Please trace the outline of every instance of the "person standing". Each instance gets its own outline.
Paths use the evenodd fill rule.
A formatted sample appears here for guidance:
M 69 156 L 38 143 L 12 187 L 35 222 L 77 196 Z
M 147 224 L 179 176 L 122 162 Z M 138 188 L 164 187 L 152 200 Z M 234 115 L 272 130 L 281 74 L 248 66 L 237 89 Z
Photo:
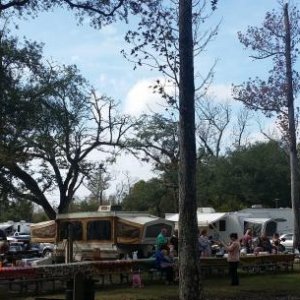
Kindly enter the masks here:
M 198 246 L 200 257 L 206 257 L 211 256 L 211 242 L 207 235 L 207 231 L 208 230 L 204 229 L 200 232 L 200 235 L 198 239 Z
M 170 253 L 171 251 L 173 256 L 178 256 L 178 230 L 175 230 L 174 233 L 170 239 L 169 243 Z
M 0 230 L 0 254 L 4 254 L 8 249 L 9 247 L 5 231 L 1 229 Z
M 156 248 L 157 248 L 156 250 L 168 249 L 168 243 L 167 234 L 167 230 L 166 228 L 162 228 L 160 233 L 159 234 L 156 239 Z
M 221 243 L 224 245 L 225 249 L 228 253 L 227 262 L 228 260 L 229 268 L 229 273 L 231 280 L 231 285 L 235 286 L 239 285 L 239 279 L 237 270 L 238 268 L 240 257 L 240 244 L 238 240 L 238 236 L 237 233 L 231 233 L 230 236 L 230 241 L 229 245 L 224 244 L 226 243 Z

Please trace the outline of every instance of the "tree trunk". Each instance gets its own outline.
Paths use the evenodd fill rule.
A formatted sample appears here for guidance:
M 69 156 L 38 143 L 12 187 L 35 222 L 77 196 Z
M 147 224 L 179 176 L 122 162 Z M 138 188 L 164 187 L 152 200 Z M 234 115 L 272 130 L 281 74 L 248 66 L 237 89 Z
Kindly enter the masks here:
M 44 211 L 50 220 L 55 220 L 56 218 L 56 213 L 52 206 L 50 205 L 48 201 L 42 201 L 42 204 L 40 204 L 42 207 Z
M 299 162 L 297 154 L 297 144 L 296 139 L 295 118 L 294 106 L 293 83 L 292 67 L 291 50 L 291 38 L 289 16 L 288 8 L 288 4 L 285 4 L 284 9 L 285 36 L 285 49 L 286 71 L 287 95 L 288 116 L 289 132 L 289 145 L 290 159 L 291 181 L 291 198 L 292 206 L 294 217 L 294 231 L 293 248 L 298 247 L 300 239 L 299 237 L 300 231 L 300 215 L 299 192 Z
M 194 83 L 193 50 L 192 19 L 192 0 L 179 0 L 179 44 L 180 66 L 179 103 L 180 118 L 179 123 L 179 143 L 180 151 L 179 174 L 179 280 L 179 298 L 182 300 L 196 300 L 203 298 L 202 291 L 200 284 L 200 264 L 197 245 L 198 240 L 197 238 L 198 232 L 197 223 L 196 184 L 196 152 L 195 129 L 195 90 Z

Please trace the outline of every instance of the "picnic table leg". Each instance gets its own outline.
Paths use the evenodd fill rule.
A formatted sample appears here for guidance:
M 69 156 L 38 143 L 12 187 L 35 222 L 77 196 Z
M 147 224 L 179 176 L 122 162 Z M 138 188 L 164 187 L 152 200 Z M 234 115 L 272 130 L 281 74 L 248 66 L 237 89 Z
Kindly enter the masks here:
M 68 280 L 66 285 L 65 296 L 65 300 L 73 300 L 73 280 Z

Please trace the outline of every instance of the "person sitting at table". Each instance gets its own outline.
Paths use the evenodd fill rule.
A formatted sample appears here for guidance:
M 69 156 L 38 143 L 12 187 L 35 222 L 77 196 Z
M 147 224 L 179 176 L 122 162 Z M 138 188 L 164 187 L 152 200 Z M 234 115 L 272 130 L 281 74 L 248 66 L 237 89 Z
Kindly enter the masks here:
M 281 240 L 278 233 L 274 233 L 272 237 L 272 252 L 276 253 L 275 254 L 279 252 L 283 252 L 285 251 L 285 247 L 281 244 Z
M 163 249 L 161 250 L 156 252 L 156 267 L 163 273 L 165 273 L 166 277 L 166 284 L 168 284 L 168 285 L 174 282 L 174 263 L 173 259 L 169 256 L 168 251 L 169 250 Z
M 241 240 L 241 246 L 246 249 L 246 253 L 251 253 L 252 251 L 252 229 L 248 228 L 250 229 L 247 229 L 244 235 Z
M 272 253 L 272 245 L 269 239 L 266 235 L 267 234 L 262 234 L 258 239 L 256 248 L 254 250 L 255 253 L 264 252 Z

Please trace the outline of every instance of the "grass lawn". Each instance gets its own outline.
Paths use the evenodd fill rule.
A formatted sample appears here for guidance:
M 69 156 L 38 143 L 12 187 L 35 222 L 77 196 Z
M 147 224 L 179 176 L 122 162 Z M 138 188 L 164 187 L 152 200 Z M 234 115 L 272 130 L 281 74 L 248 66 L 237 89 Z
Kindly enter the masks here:
M 230 286 L 228 277 L 220 277 L 207 279 L 203 280 L 204 293 L 207 299 L 212 300 L 217 300 L 240 299 L 244 300 L 253 299 L 267 299 L 278 300 L 284 299 L 289 300 L 300 299 L 300 270 L 295 270 L 297 271 L 286 273 L 283 272 L 275 274 L 261 274 L 257 275 L 249 274 L 240 274 L 240 286 L 236 287 Z M 130 286 L 107 286 L 97 289 L 95 300 L 174 300 L 178 299 L 178 285 L 168 286 L 163 284 L 155 283 L 146 281 L 144 288 L 133 288 Z M 13 299 L 34 300 L 36 297 L 18 297 Z M 64 294 L 54 295 L 48 297 L 64 299 Z M 0 299 L 11 299 L 11 297 L 0 293 Z

